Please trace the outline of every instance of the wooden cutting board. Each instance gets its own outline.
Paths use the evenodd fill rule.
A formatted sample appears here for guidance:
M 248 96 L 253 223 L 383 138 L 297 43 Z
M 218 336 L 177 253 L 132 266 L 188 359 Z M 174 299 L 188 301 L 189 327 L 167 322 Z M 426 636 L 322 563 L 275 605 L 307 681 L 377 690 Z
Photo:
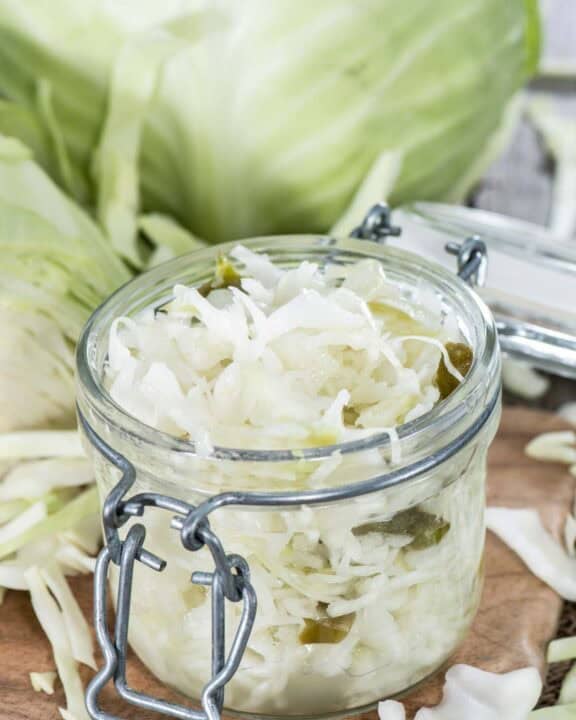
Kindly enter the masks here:
M 554 592 L 530 574 L 521 561 L 497 539 L 489 534 L 486 549 L 486 582 L 481 609 L 466 641 L 453 660 L 471 664 L 499 673 L 532 664 L 544 670 L 544 647 L 555 634 L 562 603 Z M 552 414 L 524 409 L 510 408 L 505 410 L 501 428 L 490 453 L 489 503 L 493 505 L 538 508 L 547 527 L 559 537 L 574 494 L 574 481 L 565 466 L 539 463 L 526 457 L 524 451 L 525 444 L 537 433 L 564 428 L 564 423 Z M 59 720 L 58 706 L 65 703 L 59 686 L 52 697 L 32 691 L 28 674 L 32 671 L 45 671 L 54 669 L 49 646 L 33 614 L 26 593 L 8 593 L 0 612 L 0 720 Z M 163 689 L 136 659 L 131 658 L 129 679 L 133 687 L 174 699 L 179 696 Z M 442 677 L 438 675 L 405 700 L 411 712 L 423 705 L 435 705 L 441 695 Z M 130 720 L 153 720 L 157 715 L 121 706 L 110 691 L 105 708 Z M 76 578 L 71 582 L 85 612 L 91 613 L 91 578 Z M 374 720 L 375 713 L 365 713 L 362 720 Z M 91 675 L 86 668 L 85 679 Z

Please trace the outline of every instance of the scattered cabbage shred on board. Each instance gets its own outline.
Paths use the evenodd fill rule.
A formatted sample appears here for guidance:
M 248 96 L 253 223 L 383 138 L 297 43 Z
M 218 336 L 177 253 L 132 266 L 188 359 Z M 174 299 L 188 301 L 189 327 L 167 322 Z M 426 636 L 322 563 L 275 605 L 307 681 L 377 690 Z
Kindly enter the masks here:
M 542 682 L 538 671 L 534 668 L 526 668 L 503 674 L 491 673 L 466 665 L 456 665 L 447 670 L 442 702 L 434 708 L 421 708 L 416 714 L 414 720 L 527 720 L 532 717 L 531 711 L 538 701 L 542 687 Z M 406 720 L 405 710 L 401 702 L 391 701 L 380 702 L 378 709 L 380 720 Z
M 101 541 L 97 493 L 88 461 L 84 458 L 76 431 L 32 431 L 0 435 L 0 590 L 29 590 L 34 611 L 52 646 L 55 664 L 66 695 L 68 716 L 77 720 L 88 720 L 84 705 L 82 684 L 78 672 L 79 662 L 95 668 L 91 634 L 87 623 L 67 583 L 65 576 L 93 572 L 94 558 Z M 52 673 L 31 673 L 31 683 L 36 690 L 52 693 L 54 677 Z M 64 718 L 67 710 L 61 709 Z

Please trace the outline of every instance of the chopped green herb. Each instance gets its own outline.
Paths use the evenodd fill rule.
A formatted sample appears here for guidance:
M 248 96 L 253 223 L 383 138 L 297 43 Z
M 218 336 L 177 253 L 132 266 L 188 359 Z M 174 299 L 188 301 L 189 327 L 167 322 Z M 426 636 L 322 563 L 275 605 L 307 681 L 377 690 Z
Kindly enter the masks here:
M 329 617 L 326 612 L 327 607 L 325 603 L 318 603 L 318 617 L 314 619 L 305 618 L 304 625 L 299 635 L 299 640 L 301 644 L 318 644 L 322 643 L 331 644 L 336 644 L 341 642 L 348 634 L 353 624 L 355 617 L 355 612 L 338 617 Z
M 421 550 L 439 544 L 450 528 L 450 523 L 442 518 L 415 507 L 400 512 L 393 516 L 390 520 L 368 523 L 357 527 L 352 530 L 354 536 L 359 537 L 372 533 L 412 536 L 412 540 L 406 547 L 412 550 Z
M 211 292 L 218 289 L 223 289 L 231 287 L 241 288 L 241 276 L 236 269 L 225 255 L 220 255 L 217 259 L 214 277 L 199 287 L 198 291 L 204 298 Z
M 355 426 L 360 414 L 354 407 L 350 406 L 345 406 L 343 410 L 343 417 L 345 425 L 353 427 Z
M 469 346 L 463 343 L 458 343 L 448 342 L 445 346 L 451 362 L 464 378 L 471 367 L 473 360 L 473 351 Z M 460 384 L 458 380 L 448 369 L 442 355 L 438 368 L 436 378 L 436 384 L 440 393 L 441 400 L 447 398 Z

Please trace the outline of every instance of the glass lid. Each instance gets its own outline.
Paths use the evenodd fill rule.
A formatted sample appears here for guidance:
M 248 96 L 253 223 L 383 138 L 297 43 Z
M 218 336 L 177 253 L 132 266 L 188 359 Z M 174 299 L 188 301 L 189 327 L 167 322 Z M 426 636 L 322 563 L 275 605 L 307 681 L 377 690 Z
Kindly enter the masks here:
M 402 207 L 394 213 L 394 228 L 385 235 L 387 244 L 412 251 L 455 271 L 464 264 L 463 252 L 471 245 L 486 251 L 486 259 L 480 262 L 476 274 L 478 291 L 493 311 L 498 327 L 501 346 L 504 353 L 529 362 L 534 366 L 553 373 L 576 379 L 576 248 L 540 226 L 493 213 L 469 208 L 433 203 L 419 203 Z

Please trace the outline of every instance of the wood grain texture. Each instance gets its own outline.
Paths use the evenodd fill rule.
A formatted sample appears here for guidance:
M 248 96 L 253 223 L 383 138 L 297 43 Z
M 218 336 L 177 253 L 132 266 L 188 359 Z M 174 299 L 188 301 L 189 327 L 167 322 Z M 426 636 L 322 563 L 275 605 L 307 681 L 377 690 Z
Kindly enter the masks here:
M 466 642 L 454 657 L 454 662 L 465 662 L 496 671 L 505 671 L 528 665 L 535 665 L 544 670 L 543 649 L 555 633 L 561 606 L 558 596 L 529 572 L 518 558 L 494 537 L 488 535 L 486 551 L 486 582 L 481 609 Z M 489 504 L 516 507 L 537 507 L 550 530 L 559 536 L 574 493 L 574 481 L 564 466 L 538 463 L 524 456 L 524 446 L 537 433 L 565 427 L 561 420 L 549 413 L 514 408 L 505 410 L 502 425 L 490 453 L 489 488 Z M 54 666 L 49 646 L 33 614 L 26 594 L 9 592 L 0 613 L 0 720 L 59 720 L 58 707 L 65 702 L 59 685 L 52 697 L 32 691 L 28 672 L 53 670 Z M 178 696 L 163 689 L 136 659 L 131 658 L 129 676 L 133 687 L 174 699 Z M 440 696 L 442 677 L 435 677 L 405 700 L 411 710 L 423 705 L 436 703 Z M 129 720 L 151 720 L 157 716 L 121 706 L 109 692 L 105 707 Z M 71 582 L 85 612 L 91 614 L 91 583 L 89 578 L 77 578 Z M 366 713 L 363 720 L 375 720 L 375 713 Z M 90 677 L 91 671 L 85 668 L 84 679 Z

